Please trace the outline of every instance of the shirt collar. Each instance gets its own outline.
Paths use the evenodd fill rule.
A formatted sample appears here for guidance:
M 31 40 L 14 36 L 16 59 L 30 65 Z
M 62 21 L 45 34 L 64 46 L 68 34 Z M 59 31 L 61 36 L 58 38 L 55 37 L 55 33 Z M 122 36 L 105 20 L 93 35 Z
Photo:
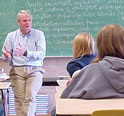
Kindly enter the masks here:
M 26 37 L 24 36 L 29 37 L 32 35 L 33 31 L 31 28 L 31 30 L 28 34 L 24 35 L 22 33 L 19 28 L 19 32 L 22 37 Z

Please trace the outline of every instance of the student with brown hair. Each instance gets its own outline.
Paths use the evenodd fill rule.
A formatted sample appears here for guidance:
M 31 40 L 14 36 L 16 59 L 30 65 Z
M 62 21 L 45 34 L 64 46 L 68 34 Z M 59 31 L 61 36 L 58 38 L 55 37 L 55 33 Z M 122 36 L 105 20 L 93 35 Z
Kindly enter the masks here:
M 72 78 L 73 73 L 78 70 L 82 70 L 81 69 L 89 64 L 90 64 L 90 63 L 95 57 L 96 56 L 94 52 L 94 41 L 93 37 L 89 34 L 85 33 L 80 33 L 74 38 L 73 43 L 73 60 L 68 63 L 67 66 L 67 70 Z
M 98 54 L 96 58 L 97 59 L 94 59 L 93 63 L 81 70 L 77 77 L 78 78 L 73 78 L 71 82 L 65 89 L 62 93 L 61 96 L 61 98 L 71 98 L 86 99 L 90 99 L 109 98 L 123 98 L 124 96 L 124 29 L 120 26 L 116 24 L 105 25 L 98 33 L 97 38 L 97 44 Z
M 71 77 L 74 77 L 73 74 L 76 75 L 75 71 L 76 72 L 80 72 L 80 70 L 89 64 L 90 64 L 91 61 L 96 57 L 94 49 L 94 40 L 92 36 L 90 34 L 86 33 L 80 33 L 74 38 L 73 43 L 73 60 L 68 63 L 67 66 L 67 70 L 69 73 Z M 56 113 L 55 109 L 56 110 L 54 106 L 51 111 L 51 116 L 55 116 L 55 111 Z M 67 85 L 73 80 L 71 79 L 73 78 L 70 78 L 67 83 Z

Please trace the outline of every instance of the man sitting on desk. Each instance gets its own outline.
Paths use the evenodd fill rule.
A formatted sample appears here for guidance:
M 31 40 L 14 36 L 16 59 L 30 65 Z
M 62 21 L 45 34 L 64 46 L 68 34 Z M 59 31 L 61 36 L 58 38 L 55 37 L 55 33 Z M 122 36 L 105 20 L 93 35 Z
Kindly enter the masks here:
M 42 31 L 34 29 L 31 28 L 32 24 L 32 15 L 29 11 L 25 10 L 21 10 L 17 15 L 17 22 L 19 26 L 19 29 L 15 31 L 8 34 L 6 38 L 5 42 L 2 49 L 4 57 L 7 59 L 10 59 L 10 64 L 12 67 L 10 71 L 10 78 L 12 81 L 12 87 L 14 92 L 15 100 L 15 105 L 16 115 L 19 116 L 34 116 L 36 103 L 36 99 L 35 97 L 38 91 L 41 87 L 42 83 L 42 76 L 44 72 L 43 68 L 42 70 L 43 60 L 45 56 L 46 46 L 44 33 Z

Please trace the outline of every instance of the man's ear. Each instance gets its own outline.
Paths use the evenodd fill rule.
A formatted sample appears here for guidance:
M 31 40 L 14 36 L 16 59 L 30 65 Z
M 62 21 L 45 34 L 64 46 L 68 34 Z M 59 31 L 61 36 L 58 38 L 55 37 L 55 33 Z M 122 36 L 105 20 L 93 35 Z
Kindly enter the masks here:
M 18 27 L 20 24 L 18 20 L 17 23 Z

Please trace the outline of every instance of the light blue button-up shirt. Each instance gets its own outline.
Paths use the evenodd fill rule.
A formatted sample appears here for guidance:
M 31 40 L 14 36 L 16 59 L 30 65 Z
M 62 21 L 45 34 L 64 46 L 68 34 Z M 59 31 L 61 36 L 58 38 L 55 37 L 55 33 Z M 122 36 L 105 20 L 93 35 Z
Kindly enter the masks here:
M 4 45 L 8 49 L 11 54 L 10 63 L 11 66 L 25 66 L 23 65 L 32 66 L 42 66 L 43 64 L 43 60 L 45 56 L 46 49 L 46 45 L 44 33 L 42 31 L 34 29 L 31 29 L 31 32 L 26 35 L 22 35 L 21 31 L 20 30 L 20 29 L 17 30 L 13 32 L 10 32 L 7 36 L 3 45 L 2 52 L 4 49 Z M 27 54 L 26 58 L 25 56 L 14 56 L 13 54 L 13 50 L 17 48 L 19 46 L 19 42 L 21 44 L 23 48 L 25 48 L 26 51 L 27 49 Z

